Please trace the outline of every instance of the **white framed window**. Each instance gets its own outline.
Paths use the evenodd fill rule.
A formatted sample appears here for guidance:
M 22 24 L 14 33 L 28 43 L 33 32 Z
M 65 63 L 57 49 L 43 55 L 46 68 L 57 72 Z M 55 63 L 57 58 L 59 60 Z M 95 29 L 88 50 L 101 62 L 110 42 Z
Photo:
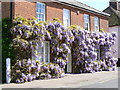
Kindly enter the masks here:
M 32 58 L 41 62 L 48 63 L 50 63 L 50 45 L 49 41 L 44 41 L 43 43 L 39 43 L 38 42 L 38 47 L 37 45 L 35 52 L 33 49 L 33 51 L 32 54 L 33 52 Z M 41 44 L 42 44 L 44 44 L 42 46 L 44 47 L 41 47 Z
M 40 21 L 45 21 L 45 12 L 46 14 L 45 9 L 45 4 L 44 3 L 36 2 L 36 16 L 39 22 Z
M 100 60 L 100 46 L 97 50 L 97 60 Z
M 84 14 L 84 29 L 88 31 L 90 31 L 90 16 L 88 14 Z
M 97 54 L 97 60 L 100 60 L 101 55 L 99 54 L 101 54 L 100 45 L 96 50 L 94 47 L 94 52 L 98 53 Z
M 70 25 L 70 10 L 66 9 L 63 9 L 63 23 L 65 28 L 69 27 Z
M 99 32 L 99 18 L 95 16 L 94 19 L 94 30 L 95 32 Z

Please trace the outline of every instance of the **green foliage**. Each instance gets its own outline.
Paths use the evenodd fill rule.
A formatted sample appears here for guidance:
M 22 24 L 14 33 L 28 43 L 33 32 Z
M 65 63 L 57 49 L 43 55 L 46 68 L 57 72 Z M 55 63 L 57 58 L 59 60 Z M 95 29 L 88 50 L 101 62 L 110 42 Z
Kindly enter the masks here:
M 3 73 L 2 71 L 3 79 L 3 83 L 5 83 L 6 77 L 5 79 L 6 71 L 6 58 L 11 58 L 12 62 L 14 62 L 14 58 L 13 49 L 11 45 L 12 40 L 11 36 L 12 38 L 10 31 L 10 27 L 11 29 L 12 24 L 9 18 L 6 18 L 2 20 L 2 69 Z
M 62 22 L 58 19 L 60 18 L 54 18 L 53 20 L 54 22 L 58 22 L 60 23 Z
M 99 30 L 102 32 L 105 31 L 103 28 Z
M 74 29 L 78 29 L 78 26 L 74 25 L 72 25 L 67 29 L 73 30 Z

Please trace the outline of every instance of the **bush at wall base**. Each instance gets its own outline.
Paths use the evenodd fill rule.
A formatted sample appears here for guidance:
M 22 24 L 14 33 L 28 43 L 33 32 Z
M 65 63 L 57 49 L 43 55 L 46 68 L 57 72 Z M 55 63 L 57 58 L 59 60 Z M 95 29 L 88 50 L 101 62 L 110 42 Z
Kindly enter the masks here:
M 42 79 L 60 78 L 64 76 L 64 69 L 62 68 L 57 64 L 49 63 L 50 64 L 45 64 L 41 63 L 38 61 L 29 59 L 27 60 L 28 59 L 25 59 L 21 60 L 17 60 L 17 61 L 13 68 L 12 73 L 12 80 L 11 82 L 19 83 L 28 82 L 39 79 L 43 80 Z

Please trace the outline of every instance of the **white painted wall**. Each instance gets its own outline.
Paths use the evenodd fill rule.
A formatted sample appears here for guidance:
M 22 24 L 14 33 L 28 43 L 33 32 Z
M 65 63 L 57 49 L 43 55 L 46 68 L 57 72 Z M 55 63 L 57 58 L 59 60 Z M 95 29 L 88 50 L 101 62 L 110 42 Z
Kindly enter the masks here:
M 113 45 L 111 49 L 112 51 L 112 55 L 117 58 L 120 58 L 120 26 L 116 26 L 112 27 L 109 27 L 109 32 L 116 32 L 117 34 L 117 39 L 115 45 Z M 116 51 L 114 54 L 115 49 Z

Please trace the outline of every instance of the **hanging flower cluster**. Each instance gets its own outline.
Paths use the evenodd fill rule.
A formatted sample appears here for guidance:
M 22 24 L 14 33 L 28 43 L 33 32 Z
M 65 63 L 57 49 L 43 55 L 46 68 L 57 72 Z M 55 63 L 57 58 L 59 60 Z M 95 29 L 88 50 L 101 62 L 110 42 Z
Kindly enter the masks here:
M 15 50 L 16 54 L 16 61 L 14 67 L 13 65 L 12 74 L 12 81 L 18 83 L 20 83 L 34 80 L 38 79 L 42 79 L 59 78 L 64 76 L 64 70 L 68 59 L 68 55 L 71 51 L 72 55 L 72 62 L 73 73 L 88 73 L 100 71 L 104 71 L 115 70 L 117 59 L 111 56 L 110 49 L 112 45 L 114 45 L 116 38 L 116 34 L 114 33 L 110 34 L 102 31 L 98 33 L 91 33 L 87 31 L 80 28 L 75 28 L 77 27 L 65 29 L 62 24 L 56 21 L 52 22 L 38 22 L 37 23 L 35 19 L 30 19 L 30 20 L 18 17 L 14 21 L 14 25 L 12 29 L 11 30 L 12 36 L 13 34 L 13 46 Z M 39 52 L 35 53 L 37 49 L 37 47 L 43 47 L 43 42 L 45 41 L 49 41 L 50 43 L 50 54 L 51 54 L 50 58 L 52 63 L 47 64 L 43 64 L 43 63 L 37 60 L 32 58 L 32 55 L 37 58 L 40 53 Z
M 93 32 L 91 33 L 85 30 L 77 29 L 76 29 L 72 31 L 75 37 L 75 39 L 73 43 L 72 52 L 73 52 L 73 56 L 72 56 L 74 61 L 73 65 L 74 73 L 90 73 L 100 71 L 106 71 L 115 70 L 116 66 L 117 59 L 112 56 L 110 50 L 111 46 L 114 45 L 116 38 L 116 33 L 112 33 L 112 34 L 105 32 L 102 31 L 97 33 Z

